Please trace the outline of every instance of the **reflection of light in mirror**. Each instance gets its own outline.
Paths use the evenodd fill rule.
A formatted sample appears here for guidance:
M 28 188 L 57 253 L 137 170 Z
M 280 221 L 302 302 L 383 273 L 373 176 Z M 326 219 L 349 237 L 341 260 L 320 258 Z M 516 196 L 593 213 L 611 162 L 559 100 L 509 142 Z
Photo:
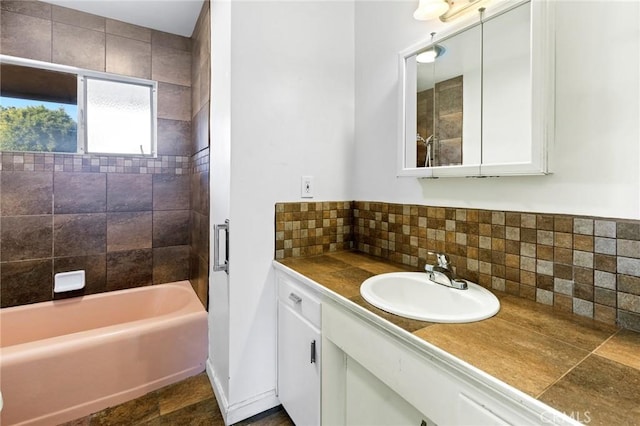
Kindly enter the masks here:
M 434 47 L 426 51 L 419 53 L 416 57 L 416 61 L 419 63 L 430 63 L 434 62 L 437 58 L 442 56 L 445 53 L 446 49 L 439 45 L 435 45 Z
M 436 57 L 437 56 L 435 51 L 433 50 L 428 50 L 417 55 L 416 60 L 419 63 L 430 63 L 435 61 Z

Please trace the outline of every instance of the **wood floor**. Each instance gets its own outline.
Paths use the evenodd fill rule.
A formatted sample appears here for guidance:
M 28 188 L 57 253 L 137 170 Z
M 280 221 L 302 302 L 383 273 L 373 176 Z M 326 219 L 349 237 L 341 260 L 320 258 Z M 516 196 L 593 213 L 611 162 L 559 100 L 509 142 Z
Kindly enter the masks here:
M 86 417 L 65 423 L 59 426 L 94 426 L 98 425 L 127 426 L 165 426 L 225 426 L 206 372 L 150 393 L 139 398 L 104 410 Z M 238 423 L 243 426 L 287 426 L 294 424 L 281 406 L 270 410 Z

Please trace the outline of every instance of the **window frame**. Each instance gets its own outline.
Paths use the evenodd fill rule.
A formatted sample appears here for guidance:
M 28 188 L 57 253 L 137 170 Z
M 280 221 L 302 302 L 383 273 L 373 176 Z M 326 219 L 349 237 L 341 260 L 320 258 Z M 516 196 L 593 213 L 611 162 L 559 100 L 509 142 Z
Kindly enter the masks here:
M 77 145 L 76 152 L 49 152 L 55 154 L 90 154 L 104 156 L 119 156 L 149 158 L 157 158 L 157 127 L 158 113 L 157 109 L 158 85 L 157 81 L 135 77 L 97 71 L 47 62 L 0 54 L 0 63 L 54 71 L 77 75 Z M 92 151 L 88 149 L 86 114 L 86 94 L 87 78 L 105 80 L 111 82 L 149 87 L 151 95 L 150 103 L 151 113 L 151 152 L 147 154 L 111 153 Z

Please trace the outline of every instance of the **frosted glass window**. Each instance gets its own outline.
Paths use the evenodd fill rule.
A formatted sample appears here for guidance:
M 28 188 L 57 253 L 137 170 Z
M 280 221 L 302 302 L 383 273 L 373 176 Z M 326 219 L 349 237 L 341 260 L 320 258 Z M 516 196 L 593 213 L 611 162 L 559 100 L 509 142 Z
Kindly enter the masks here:
M 86 130 L 87 152 L 100 153 L 143 155 L 154 155 L 153 104 L 153 87 L 149 85 L 144 85 L 90 78 L 86 78 Z

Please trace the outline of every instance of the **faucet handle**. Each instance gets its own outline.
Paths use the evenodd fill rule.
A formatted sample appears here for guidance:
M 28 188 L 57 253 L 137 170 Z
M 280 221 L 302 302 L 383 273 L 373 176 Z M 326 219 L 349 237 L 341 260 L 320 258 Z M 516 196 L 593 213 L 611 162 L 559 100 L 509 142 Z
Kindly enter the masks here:
M 450 263 L 448 255 L 444 253 L 434 252 L 428 252 L 428 254 L 436 256 L 438 264 L 438 266 L 448 269 L 449 269 Z

